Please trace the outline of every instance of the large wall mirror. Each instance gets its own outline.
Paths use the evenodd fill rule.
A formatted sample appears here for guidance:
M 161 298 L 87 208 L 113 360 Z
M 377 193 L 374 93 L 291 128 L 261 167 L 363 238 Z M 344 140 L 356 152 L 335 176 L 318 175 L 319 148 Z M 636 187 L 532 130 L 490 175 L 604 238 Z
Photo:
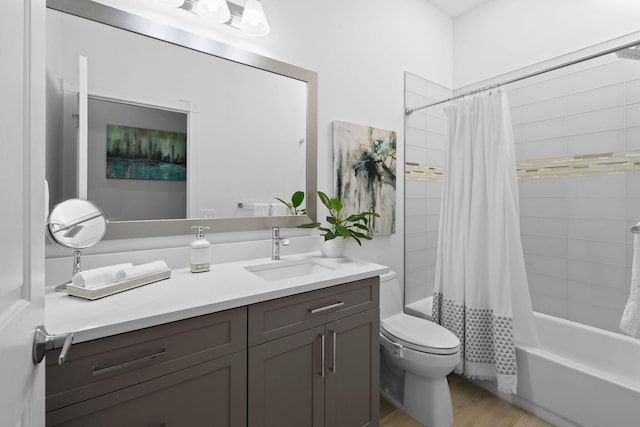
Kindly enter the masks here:
M 314 220 L 316 215 L 317 76 L 314 72 L 232 47 L 88 0 L 47 0 L 47 175 L 51 205 L 70 198 L 84 197 L 100 206 L 109 221 L 107 239 L 189 234 L 191 225 L 208 225 L 213 232 L 247 231 L 277 227 L 292 227 Z M 288 198 L 297 190 L 306 190 L 307 216 L 291 216 L 279 209 L 269 209 L 270 204 L 277 204 L 275 197 Z

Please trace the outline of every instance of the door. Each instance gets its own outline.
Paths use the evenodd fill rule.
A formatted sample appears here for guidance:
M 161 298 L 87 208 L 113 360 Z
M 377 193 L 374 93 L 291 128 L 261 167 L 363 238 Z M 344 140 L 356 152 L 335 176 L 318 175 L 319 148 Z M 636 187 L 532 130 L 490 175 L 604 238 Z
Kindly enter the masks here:
M 379 309 L 374 309 L 326 324 L 327 342 L 327 374 L 325 384 L 325 409 L 326 425 L 333 427 L 370 427 L 378 425 L 379 417 Z
M 45 45 L 44 41 L 45 13 L 44 0 L 1 0 L 0 5 L 0 150 L 3 159 L 0 174 L 0 269 L 0 427 L 38 427 L 44 425 L 44 367 L 33 365 L 31 351 L 35 327 L 44 322 L 44 224 L 45 216 L 44 197 L 45 137 Z
M 324 427 L 324 378 L 326 371 L 323 363 L 325 351 L 324 325 L 249 348 L 248 379 L 248 427 Z

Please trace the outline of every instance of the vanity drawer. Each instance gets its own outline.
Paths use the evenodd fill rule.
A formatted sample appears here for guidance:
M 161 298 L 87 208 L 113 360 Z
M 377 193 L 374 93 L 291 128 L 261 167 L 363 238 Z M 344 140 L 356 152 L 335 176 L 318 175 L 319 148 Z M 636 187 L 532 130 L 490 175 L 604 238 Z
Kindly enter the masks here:
M 176 371 L 246 349 L 247 308 L 243 307 L 148 328 L 78 344 L 72 346 L 67 361 L 62 365 L 57 365 L 58 350 L 48 353 L 46 371 L 46 410 L 49 411 L 121 389 Z
M 338 319 L 371 309 L 379 306 L 379 277 L 374 277 L 314 291 L 268 301 L 249 306 L 248 320 L 249 324 L 248 333 L 249 346 L 256 345 Z

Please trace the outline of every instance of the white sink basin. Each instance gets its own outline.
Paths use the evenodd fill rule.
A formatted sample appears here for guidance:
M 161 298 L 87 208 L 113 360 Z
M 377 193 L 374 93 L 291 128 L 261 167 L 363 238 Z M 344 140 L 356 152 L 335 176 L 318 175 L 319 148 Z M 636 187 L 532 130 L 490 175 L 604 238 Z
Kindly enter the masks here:
M 320 264 L 312 260 L 300 259 L 302 260 L 293 260 L 275 261 L 263 264 L 243 267 L 248 271 L 268 281 L 275 281 L 310 275 L 322 272 L 326 272 L 333 269 Z

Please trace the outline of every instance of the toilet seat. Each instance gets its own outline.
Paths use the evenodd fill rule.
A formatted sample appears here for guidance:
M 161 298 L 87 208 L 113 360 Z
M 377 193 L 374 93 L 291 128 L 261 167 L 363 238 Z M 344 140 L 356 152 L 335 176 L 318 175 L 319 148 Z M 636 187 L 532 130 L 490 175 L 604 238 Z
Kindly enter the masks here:
M 460 343 L 459 339 L 452 333 L 443 327 L 437 324 L 427 320 L 401 313 L 382 319 L 380 324 L 382 333 L 388 338 L 410 349 L 426 353 L 445 355 L 455 354 L 459 351 Z

